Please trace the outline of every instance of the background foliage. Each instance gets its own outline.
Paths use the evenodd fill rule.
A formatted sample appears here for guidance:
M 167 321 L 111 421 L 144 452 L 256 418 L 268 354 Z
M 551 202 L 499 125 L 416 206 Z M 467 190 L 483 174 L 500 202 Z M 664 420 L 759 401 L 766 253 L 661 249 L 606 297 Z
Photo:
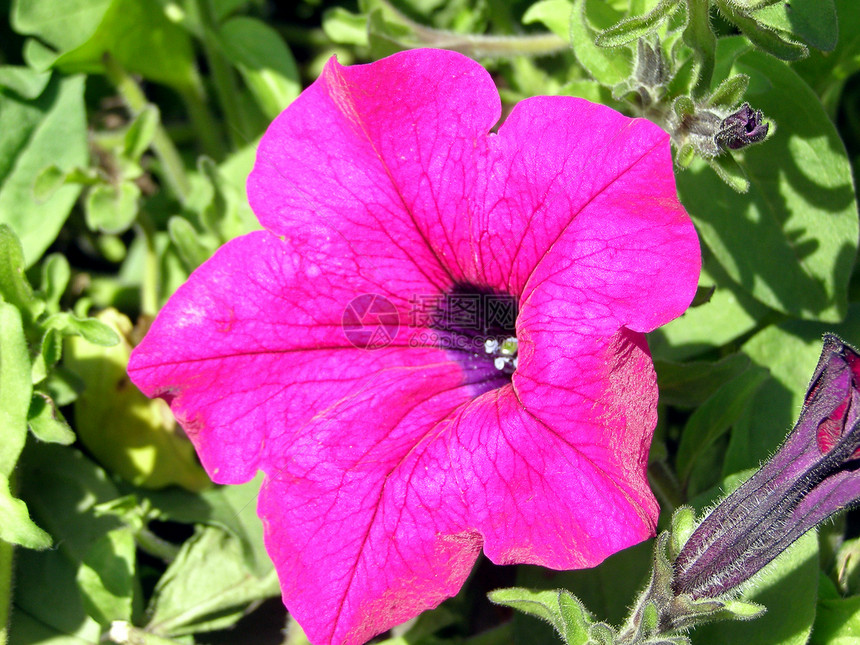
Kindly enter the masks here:
M 244 194 L 259 135 L 335 53 L 343 64 L 369 61 L 410 46 L 454 48 L 480 60 L 494 76 L 507 106 L 536 93 L 580 96 L 653 120 L 673 134 L 679 194 L 700 232 L 705 261 L 694 308 L 650 337 L 661 389 L 660 419 L 649 471 L 665 515 L 684 502 L 702 509 L 743 470 L 757 466 L 780 442 L 798 412 L 825 330 L 860 345 L 860 279 L 855 268 L 858 234 L 855 172 L 860 158 L 860 4 L 853 0 L 794 0 L 774 3 L 745 0 L 494 0 L 302 1 L 224 0 L 0 0 L 0 108 L 0 643 L 98 643 L 106 635 L 119 643 L 304 643 L 301 630 L 288 622 L 254 511 L 259 481 L 228 488 L 212 486 L 163 402 L 145 400 L 124 375 L 129 353 L 169 294 L 225 241 L 258 227 Z M 765 617 L 746 623 L 716 623 L 693 633 L 693 643 L 828 644 L 860 642 L 860 523 L 852 513 L 806 537 L 764 572 L 750 597 L 770 608 Z M 568 587 L 601 619 L 619 622 L 648 572 L 651 546 L 646 544 L 618 554 L 594 570 L 562 573 L 481 563 L 460 595 L 381 639 L 390 644 L 554 642 L 551 627 L 488 602 L 484 593 L 498 586 Z M 717 146 L 701 124 L 719 122 L 746 102 L 762 111 L 771 131 L 763 143 L 737 150 Z

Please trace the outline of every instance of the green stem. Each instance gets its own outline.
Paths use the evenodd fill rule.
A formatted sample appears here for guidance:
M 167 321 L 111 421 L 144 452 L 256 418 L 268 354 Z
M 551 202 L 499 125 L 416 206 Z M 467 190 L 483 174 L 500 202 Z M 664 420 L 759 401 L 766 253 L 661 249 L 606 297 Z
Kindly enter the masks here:
M 135 539 L 138 546 L 142 551 L 169 564 L 175 560 L 179 553 L 180 547 L 159 537 L 153 533 L 147 528 L 141 528 L 135 535 Z
M 244 112 L 239 102 L 239 90 L 234 73 L 229 63 L 219 50 L 215 35 L 217 27 L 210 0 L 195 0 L 194 4 L 201 29 L 202 42 L 205 55 L 211 71 L 219 101 L 224 111 L 228 126 L 228 135 L 234 148 L 238 148 L 246 143 L 248 134 L 251 130 L 246 121 Z
M 557 53 L 570 49 L 570 42 L 552 33 L 516 36 L 495 36 L 464 34 L 430 28 L 413 21 L 398 11 L 387 1 L 381 2 L 396 20 L 409 28 L 420 45 L 454 50 L 472 57 L 483 57 L 525 55 L 537 56 Z
M 139 234 L 143 237 L 145 245 L 144 266 L 141 288 L 141 311 L 142 315 L 154 316 L 158 311 L 158 257 L 155 239 L 155 228 L 147 213 L 141 210 L 137 219 L 137 227 Z
M 162 164 L 165 180 L 181 202 L 186 202 L 190 192 L 190 186 L 181 157 L 164 129 L 163 125 L 159 123 L 156 129 L 152 144 L 152 148 Z M 142 111 L 147 104 L 146 97 L 137 83 L 108 53 L 103 58 L 107 76 L 117 89 L 131 112 L 136 115 Z
M 209 109 L 202 83 L 196 83 L 195 87 L 179 92 L 189 114 L 194 132 L 205 154 L 217 160 L 222 160 L 226 154 L 226 151 L 222 137 L 221 125 Z
M 692 92 L 693 98 L 702 98 L 709 91 L 715 66 L 716 38 L 710 23 L 710 0 L 687 0 L 687 25 L 683 34 L 684 42 L 693 49 L 698 65 L 698 76 Z

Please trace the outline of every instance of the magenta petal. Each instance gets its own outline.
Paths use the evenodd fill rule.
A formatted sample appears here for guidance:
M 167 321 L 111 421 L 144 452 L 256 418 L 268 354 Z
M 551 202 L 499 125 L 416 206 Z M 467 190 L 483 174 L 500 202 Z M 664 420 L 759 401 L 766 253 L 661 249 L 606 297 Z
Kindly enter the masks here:
M 482 547 L 480 536 L 465 523 L 463 504 L 449 460 L 431 463 L 421 457 L 436 440 L 438 420 L 468 399 L 468 392 L 448 363 L 416 370 L 404 368 L 379 372 L 365 381 L 364 387 L 309 423 L 288 442 L 278 446 L 281 457 L 266 469 L 268 475 L 258 509 L 264 521 L 266 543 L 280 576 L 285 603 L 314 643 L 362 643 L 372 636 L 403 621 L 457 593 Z
M 129 376 L 147 396 L 164 396 L 195 446 L 210 476 L 219 483 L 238 483 L 250 479 L 265 462 L 274 441 L 287 441 L 310 417 L 359 388 L 368 376 L 391 367 L 419 366 L 444 360 L 444 353 L 435 349 L 398 347 L 407 343 L 405 327 L 410 306 L 407 294 L 433 290 L 418 276 L 404 271 L 395 276 L 356 276 L 342 266 L 348 244 L 336 239 L 325 248 L 301 245 L 300 250 L 266 232 L 257 232 L 231 241 L 195 272 L 163 308 L 146 337 L 134 351 L 129 366 Z M 342 327 L 343 310 L 354 297 L 369 293 L 382 293 L 401 310 L 404 325 L 393 345 L 372 352 L 352 346 Z
M 470 253 L 468 212 L 474 200 L 471 196 L 482 180 L 487 134 L 500 116 L 500 98 L 488 73 L 477 63 L 459 54 L 442 50 L 423 50 L 392 56 L 369 65 L 342 67 L 332 58 L 319 78 L 271 126 L 259 146 L 257 162 L 248 182 L 249 201 L 264 227 L 288 237 L 312 227 L 322 236 L 345 236 L 351 243 L 353 261 L 359 271 L 364 264 L 402 269 L 410 262 L 443 290 L 454 280 L 475 279 L 475 271 L 468 259 Z M 467 266 L 457 266 L 462 257 Z
M 242 482 L 261 469 L 268 474 L 259 507 L 287 606 L 315 643 L 359 643 L 457 592 L 481 547 L 498 563 L 527 562 L 558 568 L 590 566 L 653 533 L 658 509 L 644 474 L 656 415 L 657 385 L 643 333 L 680 315 L 693 297 L 699 272 L 699 251 L 694 228 L 676 199 L 668 137 L 655 125 L 570 97 L 539 97 L 520 104 L 494 135 L 500 100 L 486 70 L 458 53 L 414 49 L 371 64 L 344 68 L 331 60 L 320 78 L 275 121 L 263 138 L 248 186 L 250 202 L 266 230 L 229 242 L 172 297 L 133 356 L 128 372 L 146 394 L 167 398 L 214 480 Z M 474 328 L 436 320 L 458 310 L 447 300 L 428 322 L 414 322 L 416 298 L 514 298 L 519 317 Z M 363 318 L 349 303 L 384 297 L 399 331 L 373 352 L 358 348 L 343 328 Z M 499 353 L 515 333 L 519 356 Z M 438 339 L 467 343 L 443 348 Z

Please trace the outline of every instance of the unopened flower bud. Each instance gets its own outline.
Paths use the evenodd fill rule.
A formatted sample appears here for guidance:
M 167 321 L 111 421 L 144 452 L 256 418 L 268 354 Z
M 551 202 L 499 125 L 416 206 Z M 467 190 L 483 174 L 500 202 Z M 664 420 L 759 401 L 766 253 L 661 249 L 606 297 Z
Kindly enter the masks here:
M 765 139 L 769 129 L 769 124 L 763 122 L 763 115 L 761 110 L 754 110 L 745 102 L 742 107 L 722 120 L 720 127 L 714 138 L 718 146 L 734 150 L 740 149 L 752 144 L 757 143 Z
M 695 599 L 721 597 L 754 575 L 812 527 L 860 500 L 860 354 L 833 335 L 826 335 L 821 357 L 810 384 L 799 420 L 778 452 L 756 473 L 723 501 L 702 521 L 681 550 L 674 564 L 673 590 L 678 595 L 687 594 Z

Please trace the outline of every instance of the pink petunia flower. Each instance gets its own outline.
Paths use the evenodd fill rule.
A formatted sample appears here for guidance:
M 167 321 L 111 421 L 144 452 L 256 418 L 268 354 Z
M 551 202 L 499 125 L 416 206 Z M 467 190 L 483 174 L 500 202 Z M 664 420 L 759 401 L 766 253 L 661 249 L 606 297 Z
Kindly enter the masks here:
M 366 65 L 343 67 L 331 59 L 318 80 L 275 120 L 261 142 L 248 186 L 249 201 L 265 229 L 227 243 L 173 295 L 132 357 L 128 372 L 145 394 L 166 398 L 216 483 L 244 483 L 261 468 L 267 475 L 257 507 L 265 525 L 266 545 L 280 576 L 284 602 L 314 643 L 360 643 L 457 593 L 481 550 L 495 563 L 533 563 L 556 569 L 586 568 L 654 534 L 658 508 L 646 481 L 647 454 L 656 418 L 656 380 L 644 334 L 681 314 L 693 297 L 701 264 L 695 230 L 677 199 L 667 134 L 646 120 L 631 120 L 606 107 L 569 97 L 538 97 L 520 102 L 499 128 L 500 100 L 488 72 L 461 54 L 415 49 Z

